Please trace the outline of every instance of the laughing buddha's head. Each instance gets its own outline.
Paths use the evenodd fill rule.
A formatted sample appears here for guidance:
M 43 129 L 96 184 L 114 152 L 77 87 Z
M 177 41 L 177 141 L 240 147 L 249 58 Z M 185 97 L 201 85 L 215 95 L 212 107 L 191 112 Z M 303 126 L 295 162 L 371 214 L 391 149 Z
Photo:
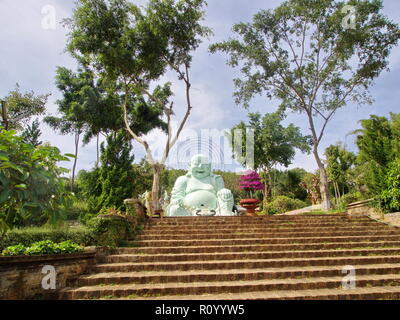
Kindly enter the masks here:
M 190 171 L 192 176 L 199 179 L 204 178 L 210 176 L 211 172 L 211 165 L 207 157 L 203 155 L 199 154 L 201 155 L 195 155 L 191 160 Z

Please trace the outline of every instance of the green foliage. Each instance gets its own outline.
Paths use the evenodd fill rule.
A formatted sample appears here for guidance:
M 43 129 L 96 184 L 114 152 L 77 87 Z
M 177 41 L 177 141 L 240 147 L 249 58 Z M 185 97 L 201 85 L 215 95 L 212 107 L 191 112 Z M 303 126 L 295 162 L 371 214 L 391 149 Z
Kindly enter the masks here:
M 118 92 L 120 97 L 118 107 L 130 136 L 143 146 L 154 170 L 152 192 L 154 205 L 158 207 L 160 168 L 163 167 L 171 149 L 176 142 L 190 114 L 192 107 L 190 101 L 190 90 L 191 86 L 189 74 L 193 51 L 199 47 L 202 39 L 210 34 L 210 30 L 200 24 L 204 17 L 203 8 L 206 4 L 204 0 L 150 0 L 143 6 L 136 5 L 127 0 L 80 0 L 70 19 L 66 19 L 65 23 L 69 28 L 67 49 L 85 69 L 93 70 L 111 92 Z M 171 99 L 173 95 L 171 83 L 160 84 L 162 77 L 170 70 L 185 84 L 186 112 L 174 137 L 171 128 L 171 116 L 175 114 L 174 103 Z M 156 126 L 161 127 L 168 135 L 169 143 L 160 162 L 156 164 L 148 143 L 139 137 Z M 130 109 L 132 105 L 139 111 L 132 115 Z M 131 127 L 133 121 L 139 121 L 139 125 Z
M 254 130 L 254 170 L 261 170 L 262 181 L 265 186 L 265 200 L 270 199 L 273 184 L 271 172 L 274 166 L 278 165 L 289 166 L 295 155 L 297 149 L 306 152 L 310 151 L 311 138 L 308 136 L 303 136 L 299 128 L 290 123 L 287 127 L 282 126 L 282 122 L 285 118 L 284 109 L 280 108 L 276 112 L 269 114 L 265 114 L 262 118 L 260 113 L 249 113 L 249 124 L 246 124 L 242 121 L 239 125 L 235 126 L 231 129 L 231 137 L 237 135 L 236 131 L 240 130 L 242 133 L 242 149 L 238 150 L 234 147 L 234 141 L 230 139 L 234 157 L 238 159 L 240 163 L 245 164 L 245 159 L 242 159 L 242 152 L 246 147 L 246 131 L 250 130 Z
M 348 151 L 343 147 L 339 144 L 329 146 L 326 150 L 325 154 L 327 162 L 327 171 L 328 177 L 332 183 L 334 191 L 337 206 L 343 206 L 342 199 L 343 195 L 351 191 L 351 182 L 353 181 L 352 176 L 353 172 L 351 170 L 355 164 L 356 160 L 356 155 L 353 153 Z
M 372 82 L 388 64 L 388 59 L 391 49 L 395 47 L 400 37 L 399 27 L 382 15 L 382 1 L 353 1 L 349 3 L 341 1 L 323 1 L 290 0 L 282 2 L 275 10 L 262 10 L 254 15 L 252 23 L 238 23 L 232 27 L 237 38 L 210 46 L 213 53 L 218 50 L 230 54 L 229 64 L 235 67 L 240 65 L 245 79 L 236 79 L 235 84 L 238 90 L 235 94 L 238 103 L 243 102 L 246 106 L 252 97 L 258 94 L 264 94 L 268 97 L 274 96 L 282 100 L 285 106 L 297 111 L 317 111 L 335 110 L 343 106 L 348 100 L 366 101 L 366 90 Z M 346 14 L 341 12 L 345 4 L 354 5 L 357 13 L 356 29 L 346 29 L 342 22 Z M 358 63 L 350 63 L 355 58 Z
M 200 43 L 198 36 L 208 35 L 209 30 L 203 27 L 199 23 L 204 14 L 201 9 L 204 4 L 203 0 L 185 1 L 179 1 L 169 0 L 165 1 L 155 0 L 150 0 L 143 10 L 136 5 L 124 0 L 89 0 L 80 0 L 72 18 L 66 20 L 66 24 L 70 27 L 71 31 L 69 35 L 68 48 L 79 60 L 89 62 L 87 58 L 91 55 L 96 57 L 97 66 L 110 75 L 128 77 L 139 77 L 144 80 L 157 79 L 164 73 L 169 62 L 176 64 L 186 63 L 190 61 L 190 51 L 198 47 Z
M 62 254 L 75 253 L 83 251 L 83 248 L 75 243 L 69 240 L 59 243 L 55 243 L 50 240 L 45 240 L 43 241 L 35 242 L 30 247 L 26 247 L 22 244 L 17 245 L 8 247 L 2 251 L 2 255 L 5 256 L 33 255 L 39 255 Z
M 33 116 L 37 116 L 42 115 L 45 111 L 45 106 L 50 95 L 50 94 L 41 95 L 35 96 L 34 91 L 23 93 L 21 93 L 18 83 L 15 89 L 8 94 L 4 99 L 5 103 L 5 109 L 1 113 L 1 120 L 0 125 L 8 130 L 14 129 L 17 130 L 21 130 L 30 120 Z
M 242 133 L 242 148 L 245 148 L 246 142 L 246 130 L 254 130 L 254 169 L 256 170 L 265 168 L 269 170 L 278 164 L 288 167 L 295 156 L 296 148 L 304 152 L 309 152 L 311 141 L 309 136 L 303 136 L 299 128 L 290 123 L 287 127 L 282 126 L 282 122 L 286 117 L 282 108 L 271 114 L 265 114 L 262 118 L 260 113 L 248 113 L 249 124 L 245 124 L 243 121 L 238 125 L 231 129 L 231 134 L 234 138 L 234 131 L 239 129 Z M 240 160 L 241 155 L 237 150 L 233 150 L 234 156 Z
M 301 180 L 300 185 L 307 193 L 309 198 L 310 198 L 312 204 L 315 204 L 320 203 L 321 199 L 320 186 L 320 180 L 318 171 L 315 173 L 307 173 L 303 175 Z
M 85 228 L 73 229 L 53 229 L 33 227 L 29 227 L 18 230 L 9 230 L 4 236 L 0 238 L 0 250 L 1 250 L 10 246 L 21 244 L 27 247 L 31 246 L 33 243 L 41 241 L 50 240 L 57 243 L 62 242 L 69 240 L 75 243 L 79 244 L 83 246 L 88 246 L 95 245 L 95 240 L 92 234 L 89 229 Z
M 39 128 L 39 121 L 37 118 L 36 120 L 32 122 L 32 124 L 27 126 L 21 134 L 21 138 L 22 137 L 24 142 L 28 144 L 30 144 L 36 147 L 42 144 L 42 141 L 38 141 L 41 135 L 41 131 Z
M 385 189 L 381 192 L 380 197 L 382 203 L 382 207 L 389 211 L 400 211 L 400 158 L 397 159 L 390 163 L 388 167 L 388 170 L 386 174 L 385 185 L 386 185 Z
M 307 190 L 300 186 L 304 176 L 308 174 L 304 169 L 294 168 L 295 169 L 286 170 L 282 171 L 274 169 L 270 171 L 271 186 L 271 190 L 272 198 L 274 198 L 281 195 L 285 195 L 291 198 L 298 199 L 304 201 L 308 201 L 308 197 Z
M 24 255 L 26 251 L 26 247 L 22 244 L 17 244 L 19 245 L 11 246 L 10 246 L 3 250 L 2 253 L 3 256 L 17 256 Z
M 63 116 L 63 118 L 47 117 L 45 119 L 54 129 L 61 129 L 61 134 L 67 134 L 71 132 L 73 128 L 81 128 L 84 132 L 83 143 L 87 143 L 94 137 L 101 132 L 105 133 L 116 132 L 125 127 L 123 114 L 119 106 L 122 104 L 125 97 L 121 92 L 121 88 L 115 87 L 116 85 L 106 79 L 96 78 L 94 73 L 85 67 L 80 68 L 75 72 L 63 67 L 57 67 L 56 83 L 57 87 L 63 95 L 63 99 L 57 101 L 59 107 L 59 111 Z M 160 117 L 161 111 L 152 104 L 139 97 L 130 97 L 127 108 L 130 127 L 135 133 L 139 135 L 148 133 L 151 129 L 156 128 L 165 129 L 165 125 Z
M 341 205 L 343 209 L 349 204 L 355 202 L 365 200 L 367 200 L 364 195 L 360 192 L 356 191 L 357 192 L 351 192 L 344 195 L 341 199 Z
M 395 48 L 400 38 L 400 28 L 381 13 L 383 5 L 381 0 L 324 1 L 286 0 L 273 10 L 262 10 L 254 15 L 252 22 L 234 24 L 233 29 L 235 36 L 226 41 L 210 46 L 211 52 L 221 51 L 229 55 L 228 62 L 230 66 L 239 68 L 243 76 L 234 80 L 236 90 L 234 94 L 236 103 L 248 108 L 251 100 L 258 95 L 279 99 L 282 107 L 306 115 L 312 139 L 314 156 L 320 171 L 320 184 L 323 208 L 327 210 L 331 207 L 328 179 L 318 150 L 327 126 L 338 110 L 350 102 L 361 104 L 373 102 L 368 91 L 370 87 L 381 72 L 387 69 L 391 50 Z M 357 14 L 355 28 L 346 28 L 342 22 L 347 14 L 342 11 L 345 5 L 353 5 Z
M 69 157 L 61 155 L 59 149 L 46 145 L 34 147 L 33 145 L 24 143 L 22 138 L 17 136 L 15 131 L 11 130 L 9 131 L 0 129 L 0 219 L 3 229 L 15 226 L 21 226 L 28 223 L 39 222 L 48 222 L 54 225 L 61 220 L 65 214 L 65 210 L 70 204 L 70 194 L 65 187 L 65 179 L 60 176 L 69 170 L 57 166 L 58 161 L 68 161 Z
M 101 145 L 101 152 L 100 181 L 102 193 L 100 195 L 96 210 L 107 207 L 114 207 L 125 210 L 124 200 L 132 197 L 134 190 L 134 179 L 132 165 L 134 157 L 131 153 L 132 147 L 124 132 L 120 132 L 115 135 L 110 135 L 107 139 L 107 146 Z
M 398 210 L 396 188 L 396 167 L 398 155 L 400 151 L 400 114 L 390 113 L 390 119 L 373 115 L 368 119 L 361 121 L 362 129 L 353 132 L 357 135 L 356 140 L 359 151 L 358 163 L 364 168 L 361 181 L 368 187 L 369 196 L 379 199 L 381 207 L 384 211 L 389 211 Z
M 135 187 L 142 182 L 136 178 L 134 169 L 132 165 L 134 158 L 131 154 L 132 147 L 124 132 L 120 132 L 116 134 L 112 134 L 107 137 L 107 145 L 101 143 L 101 150 L 100 167 L 96 167 L 91 171 L 80 171 L 78 178 L 78 184 L 81 191 L 80 197 L 86 200 L 88 204 L 88 211 L 93 214 L 98 213 L 103 208 L 114 207 L 117 209 L 125 210 L 124 200 L 132 197 L 135 191 Z
M 88 210 L 88 206 L 87 202 L 80 199 L 75 196 L 75 197 L 72 198 L 72 205 L 66 210 L 65 219 L 66 220 L 68 221 L 73 220 L 79 220 L 80 217 L 85 215 L 90 212 Z
M 263 207 L 263 214 L 272 214 L 283 213 L 294 210 L 303 208 L 307 206 L 307 204 L 306 203 L 302 201 L 297 199 L 293 199 L 286 196 L 278 196 L 270 203 L 269 203 Z
M 117 217 L 113 218 L 94 218 L 89 221 L 88 225 L 96 242 L 96 246 L 104 246 L 117 247 L 121 245 L 123 241 L 128 239 L 133 236 L 134 236 L 135 232 L 128 220 L 121 218 Z

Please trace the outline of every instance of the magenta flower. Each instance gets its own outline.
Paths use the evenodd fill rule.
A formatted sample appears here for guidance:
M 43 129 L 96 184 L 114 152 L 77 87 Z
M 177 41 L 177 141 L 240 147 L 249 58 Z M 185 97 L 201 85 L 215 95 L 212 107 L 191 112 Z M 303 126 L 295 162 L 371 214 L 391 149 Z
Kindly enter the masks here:
M 251 197 L 252 191 L 264 189 L 264 185 L 261 181 L 261 179 L 258 173 L 250 170 L 246 172 L 246 174 L 240 176 L 240 186 L 239 186 L 241 190 L 245 190 L 249 192 Z

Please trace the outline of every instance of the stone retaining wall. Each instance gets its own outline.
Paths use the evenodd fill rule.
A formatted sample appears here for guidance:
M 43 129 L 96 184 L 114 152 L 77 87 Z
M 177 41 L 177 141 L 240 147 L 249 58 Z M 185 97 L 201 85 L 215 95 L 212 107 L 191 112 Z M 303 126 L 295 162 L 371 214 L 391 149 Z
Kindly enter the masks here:
M 95 263 L 96 255 L 96 250 L 90 249 L 83 253 L 33 256 L 0 257 L 0 300 L 44 299 L 53 299 L 57 298 L 59 290 L 68 286 L 69 282 L 86 271 L 89 266 Z M 43 289 L 42 282 L 44 278 L 51 275 L 49 270 L 43 269 L 46 266 L 54 267 L 55 273 L 55 289 Z M 44 283 L 51 283 L 50 280 Z
M 369 199 L 369 200 L 360 201 L 352 203 L 348 205 L 347 204 L 346 210 L 347 214 L 353 216 L 359 215 L 363 215 L 370 216 L 368 215 L 378 214 L 377 210 L 376 209 L 371 207 L 371 205 L 373 201 L 373 199 Z

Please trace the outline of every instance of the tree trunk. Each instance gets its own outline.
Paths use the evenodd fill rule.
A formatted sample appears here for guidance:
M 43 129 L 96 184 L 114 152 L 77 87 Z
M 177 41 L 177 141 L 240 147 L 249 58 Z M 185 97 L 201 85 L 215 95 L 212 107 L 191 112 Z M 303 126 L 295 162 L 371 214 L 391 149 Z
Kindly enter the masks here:
M 80 133 L 78 130 L 75 134 L 75 156 L 72 173 L 71 189 L 73 189 L 74 185 L 75 176 L 75 172 L 77 163 L 78 153 L 79 145 Z
M 336 205 L 337 206 L 338 206 L 340 202 L 339 189 L 336 181 L 334 181 L 333 184 L 335 193 Z
M 154 165 L 153 163 L 153 179 L 152 192 L 151 194 L 152 198 L 150 204 L 151 208 L 150 209 L 152 214 L 154 214 L 156 209 L 160 209 L 159 206 L 160 206 L 159 201 L 160 185 L 161 175 L 164 168 L 164 165 L 159 163 L 155 163 Z
M 7 108 L 6 103 L 5 101 L 1 101 L 2 109 L 2 115 L 4 128 L 5 130 L 9 130 L 9 126 L 7 112 Z
M 98 167 L 99 163 L 99 133 L 97 134 L 96 149 L 97 158 L 96 163 L 96 167 Z
M 264 182 L 264 203 L 265 205 L 269 203 L 271 199 L 270 195 L 271 195 L 272 186 L 271 184 L 272 180 L 271 179 L 270 170 L 266 168 L 263 168 L 262 170 L 264 174 L 265 179 Z
M 319 156 L 317 146 L 314 145 L 313 152 L 315 158 L 320 172 L 320 189 L 322 200 L 322 210 L 329 211 L 331 208 L 328 179 L 324 164 Z

